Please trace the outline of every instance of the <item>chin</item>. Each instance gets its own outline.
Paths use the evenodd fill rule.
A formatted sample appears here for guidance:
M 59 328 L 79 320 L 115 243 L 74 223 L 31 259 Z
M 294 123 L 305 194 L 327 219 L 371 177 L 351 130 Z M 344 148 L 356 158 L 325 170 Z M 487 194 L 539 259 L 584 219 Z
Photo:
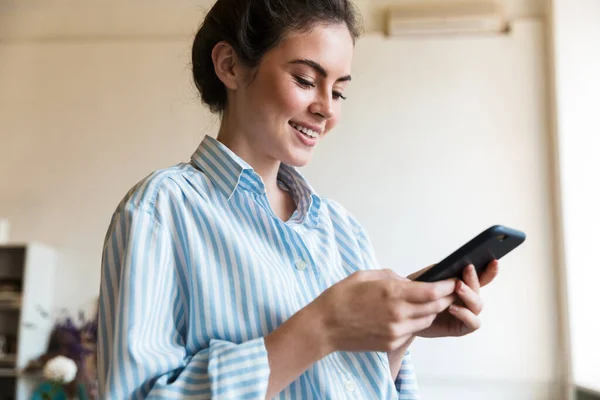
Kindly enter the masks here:
M 312 151 L 296 151 L 291 153 L 281 161 L 285 164 L 295 167 L 302 167 L 307 165 L 311 161 L 313 153 Z

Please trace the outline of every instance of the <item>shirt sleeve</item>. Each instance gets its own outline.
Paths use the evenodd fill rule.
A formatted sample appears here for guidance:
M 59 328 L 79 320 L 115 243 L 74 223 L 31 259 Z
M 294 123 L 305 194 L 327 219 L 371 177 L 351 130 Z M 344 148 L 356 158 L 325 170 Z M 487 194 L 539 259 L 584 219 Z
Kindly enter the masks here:
M 416 400 L 420 398 L 417 380 L 413 365 L 410 358 L 410 352 L 407 351 L 403 359 L 398 375 L 394 381 L 399 400 Z M 373 247 L 367 232 L 353 219 L 354 229 L 357 236 L 357 241 L 361 249 L 363 259 L 366 269 L 380 269 L 380 267 Z
M 413 365 L 410 358 L 410 351 L 407 351 L 403 359 L 399 373 L 394 382 L 398 395 L 398 400 L 420 400 L 418 384 Z
M 126 206 L 114 215 L 106 237 L 102 258 L 98 336 L 98 370 L 100 398 L 113 399 L 245 399 L 266 398 L 270 371 L 263 337 L 240 343 L 219 340 L 211 340 L 206 348 L 192 350 L 186 344 L 188 335 L 184 309 L 185 279 L 176 266 L 172 235 L 150 212 L 131 206 Z M 202 324 L 202 314 L 198 318 Z

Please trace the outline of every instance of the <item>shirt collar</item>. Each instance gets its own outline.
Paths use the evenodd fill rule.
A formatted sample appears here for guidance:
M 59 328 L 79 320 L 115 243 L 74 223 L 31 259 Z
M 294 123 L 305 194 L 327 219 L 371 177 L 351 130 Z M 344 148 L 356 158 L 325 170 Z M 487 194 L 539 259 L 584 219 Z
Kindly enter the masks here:
M 294 167 L 282 163 L 279 171 L 278 178 L 290 192 L 293 199 L 297 206 L 297 212 L 298 222 L 302 223 L 306 218 L 306 221 L 314 226 L 318 225 L 319 212 L 322 201 L 321 197 L 317 194 L 304 176 Z M 294 215 L 291 219 L 294 220 Z
M 207 175 L 216 187 L 222 191 L 229 200 L 238 187 L 242 186 L 247 188 L 254 192 L 261 193 L 265 193 L 265 187 L 261 177 L 253 171 L 252 167 L 223 144 L 214 138 L 207 135 L 202 141 L 190 160 Z
M 266 190 L 263 180 L 253 169 L 250 165 L 223 144 L 214 138 L 207 135 L 202 141 L 190 160 L 211 179 L 214 185 L 225 194 L 226 198 L 230 200 L 234 193 L 239 189 L 259 194 L 265 194 Z M 297 206 L 298 216 L 301 220 L 305 218 L 316 226 L 322 200 L 316 193 L 303 175 L 294 167 L 282 163 L 279 171 L 278 180 L 289 190 L 292 197 Z

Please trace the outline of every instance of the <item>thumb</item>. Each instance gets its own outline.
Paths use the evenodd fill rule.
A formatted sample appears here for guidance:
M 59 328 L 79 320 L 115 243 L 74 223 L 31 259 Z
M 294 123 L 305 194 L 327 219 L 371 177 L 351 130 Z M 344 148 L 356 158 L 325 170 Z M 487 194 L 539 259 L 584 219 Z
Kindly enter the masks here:
M 413 280 L 427 271 L 436 265 L 437 264 L 433 264 L 426 267 L 409 275 L 408 278 L 408 279 Z

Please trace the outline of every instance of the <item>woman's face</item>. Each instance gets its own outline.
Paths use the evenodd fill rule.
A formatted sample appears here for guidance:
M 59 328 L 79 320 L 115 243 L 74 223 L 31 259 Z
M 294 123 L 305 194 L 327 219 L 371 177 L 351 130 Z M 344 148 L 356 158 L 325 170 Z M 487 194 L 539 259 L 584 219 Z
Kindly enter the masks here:
M 235 96 L 235 104 L 237 124 L 254 154 L 291 165 L 302 166 L 308 163 L 315 147 L 336 124 L 340 117 L 345 88 L 350 80 L 350 72 L 354 46 L 353 41 L 345 24 L 318 25 L 308 32 L 288 34 L 278 46 L 265 54 L 258 67 L 248 73 L 248 82 L 237 89 Z

